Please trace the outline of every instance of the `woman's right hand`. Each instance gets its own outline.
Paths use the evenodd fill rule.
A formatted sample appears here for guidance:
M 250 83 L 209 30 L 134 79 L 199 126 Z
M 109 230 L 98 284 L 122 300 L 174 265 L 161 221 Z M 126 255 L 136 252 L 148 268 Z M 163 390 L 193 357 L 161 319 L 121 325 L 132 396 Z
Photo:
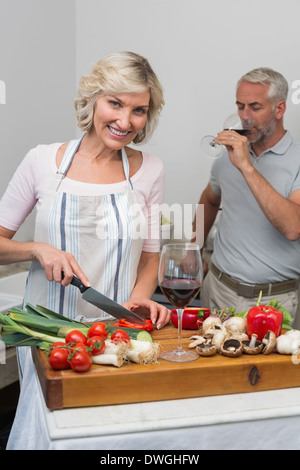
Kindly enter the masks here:
M 63 285 L 66 286 L 70 284 L 74 274 L 82 281 L 85 286 L 89 286 L 91 285 L 87 277 L 81 269 L 73 255 L 70 253 L 62 251 L 46 243 L 36 242 L 34 249 L 34 258 L 39 261 L 45 272 L 48 281 L 54 281 Z M 64 277 L 62 277 L 62 272 L 64 273 Z

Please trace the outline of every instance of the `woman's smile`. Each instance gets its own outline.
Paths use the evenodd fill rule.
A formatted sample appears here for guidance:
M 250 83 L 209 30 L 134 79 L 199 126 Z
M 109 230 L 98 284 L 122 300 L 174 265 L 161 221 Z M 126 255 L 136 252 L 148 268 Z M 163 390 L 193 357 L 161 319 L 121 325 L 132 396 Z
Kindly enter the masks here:
M 149 91 L 145 91 L 138 93 L 124 93 L 113 95 L 100 95 L 95 103 L 94 114 L 94 119 L 93 134 L 97 135 L 108 148 L 121 148 L 131 143 L 139 132 L 145 127 L 147 121 L 150 97 Z
M 121 138 L 126 136 L 132 131 L 127 131 L 123 132 L 109 125 L 107 126 L 109 130 L 114 136 L 121 137 Z

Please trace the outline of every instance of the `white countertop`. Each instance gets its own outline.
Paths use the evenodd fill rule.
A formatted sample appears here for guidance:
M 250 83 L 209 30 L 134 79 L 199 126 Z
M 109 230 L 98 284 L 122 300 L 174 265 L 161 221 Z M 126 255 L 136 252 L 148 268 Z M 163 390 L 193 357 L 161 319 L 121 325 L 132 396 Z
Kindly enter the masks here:
M 295 416 L 300 416 L 300 388 L 291 388 L 279 390 L 196 398 L 121 405 L 117 405 L 67 409 L 51 411 L 44 407 L 45 416 L 47 423 L 50 439 L 77 438 L 91 436 L 97 436 L 118 435 L 128 433 L 164 430 L 229 423 Z

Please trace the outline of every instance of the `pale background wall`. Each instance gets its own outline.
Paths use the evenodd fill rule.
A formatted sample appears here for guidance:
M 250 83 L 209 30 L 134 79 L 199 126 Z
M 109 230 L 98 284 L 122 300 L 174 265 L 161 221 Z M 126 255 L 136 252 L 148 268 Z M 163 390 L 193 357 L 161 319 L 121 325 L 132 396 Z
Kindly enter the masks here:
M 75 19 L 76 3 L 72 0 L 0 0 L 0 79 L 6 83 L 6 104 L 0 104 L 0 197 L 1 197 L 15 169 L 29 149 L 40 143 L 62 142 L 73 137 L 76 127 L 72 101 L 76 88 L 76 40 Z M 31 240 L 33 235 L 34 217 L 31 216 L 18 234 L 18 239 Z
M 290 85 L 300 79 L 299 60 L 300 45 L 299 24 L 300 4 L 298 0 L 254 0 L 250 2 L 242 0 L 117 0 L 110 2 L 100 0 L 0 0 L 0 79 L 6 83 L 6 104 L 0 104 L 0 197 L 3 193 L 14 170 L 27 151 L 36 144 L 67 140 L 80 134 L 76 126 L 72 101 L 80 76 L 90 71 L 92 65 L 106 53 L 122 50 L 132 50 L 147 56 L 164 86 L 166 103 L 159 126 L 151 141 L 145 148 L 161 157 L 166 166 L 166 203 L 196 204 L 209 176 L 211 161 L 200 152 L 201 135 L 215 132 L 221 128 L 224 118 L 234 110 L 234 87 L 240 75 L 257 66 L 269 66 L 277 69 L 285 75 Z M 300 139 L 300 104 L 293 104 L 291 88 L 286 117 L 286 125 L 296 138 Z M 33 232 L 33 219 L 29 220 L 19 236 L 30 240 Z

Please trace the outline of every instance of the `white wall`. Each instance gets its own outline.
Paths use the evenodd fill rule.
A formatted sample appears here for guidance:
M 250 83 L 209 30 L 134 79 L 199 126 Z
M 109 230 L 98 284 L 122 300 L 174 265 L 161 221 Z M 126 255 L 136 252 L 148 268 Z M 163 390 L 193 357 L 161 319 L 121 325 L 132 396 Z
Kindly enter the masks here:
M 6 104 L 0 104 L 0 197 L 14 170 L 29 148 L 39 143 L 68 140 L 78 132 L 73 109 L 73 98 L 80 76 L 90 71 L 92 65 L 106 53 L 122 50 L 132 50 L 147 56 L 164 86 L 166 103 L 158 129 L 146 148 L 161 157 L 166 166 L 166 203 L 196 203 L 208 180 L 211 161 L 200 152 L 200 139 L 205 134 L 220 130 L 225 116 L 233 111 L 235 98 L 234 93 L 235 84 L 240 75 L 257 66 L 275 67 L 285 75 L 290 85 L 296 80 L 300 80 L 299 59 L 300 45 L 299 24 L 300 4 L 298 0 L 247 0 L 112 0 L 0 0 L 0 79 L 6 83 Z M 293 104 L 289 97 L 286 124 L 296 138 L 300 139 L 300 105 Z M 33 221 L 30 221 L 23 233 L 25 238 L 31 237 Z
M 0 197 L 1 197 L 14 171 L 29 149 L 39 144 L 65 140 L 73 137 L 76 127 L 72 100 L 76 89 L 75 62 L 76 51 L 75 11 L 75 2 L 71 0 L 0 0 L 0 79 L 6 84 L 6 104 L 0 104 Z M 31 240 L 33 235 L 34 218 L 32 214 L 18 234 L 17 239 Z

